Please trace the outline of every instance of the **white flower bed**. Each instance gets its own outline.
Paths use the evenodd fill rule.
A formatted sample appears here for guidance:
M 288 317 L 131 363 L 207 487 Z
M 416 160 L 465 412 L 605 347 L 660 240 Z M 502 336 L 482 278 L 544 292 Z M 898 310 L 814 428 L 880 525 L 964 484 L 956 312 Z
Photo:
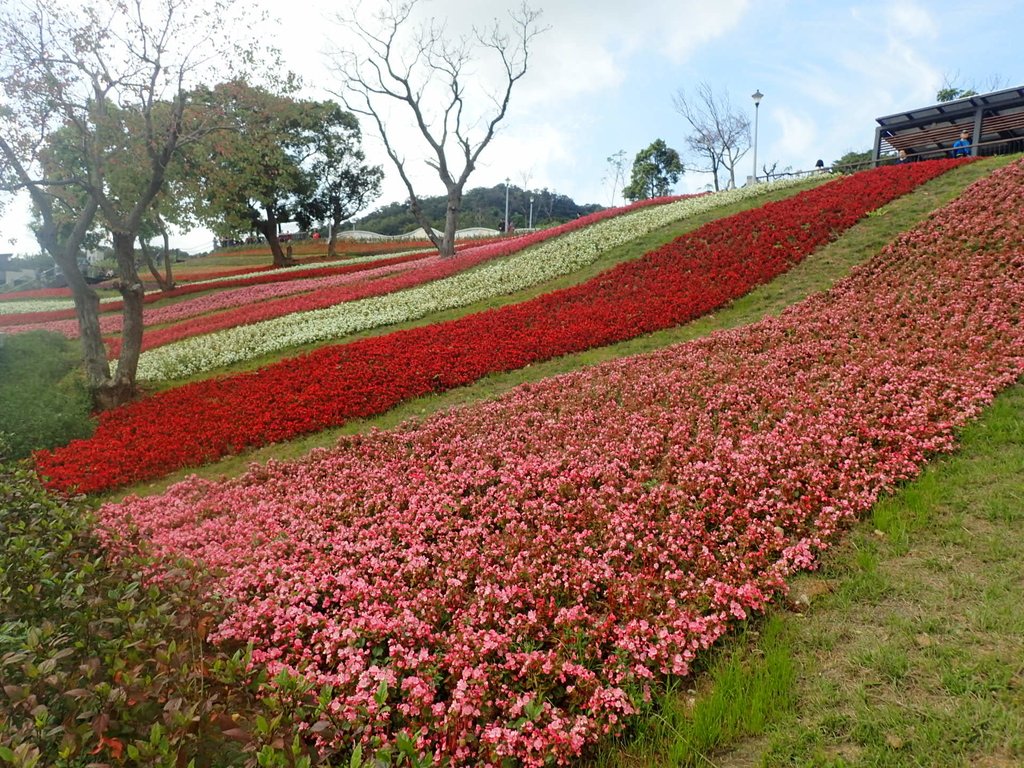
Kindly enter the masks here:
M 74 309 L 74 302 L 69 299 L 16 299 L 4 300 L 0 299 L 0 315 L 45 312 L 60 310 Z M 102 298 L 100 304 L 120 301 L 121 296 Z

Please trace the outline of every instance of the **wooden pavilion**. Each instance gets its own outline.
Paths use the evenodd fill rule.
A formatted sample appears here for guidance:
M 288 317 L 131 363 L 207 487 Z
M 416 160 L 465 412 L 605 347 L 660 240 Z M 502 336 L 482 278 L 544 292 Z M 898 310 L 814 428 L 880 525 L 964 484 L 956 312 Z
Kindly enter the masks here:
M 927 159 L 949 156 L 951 146 L 965 128 L 971 135 L 971 155 L 978 156 L 1024 152 L 1024 85 L 990 93 L 971 96 L 878 118 L 873 151 L 873 160 L 875 164 L 902 149 L 916 158 Z

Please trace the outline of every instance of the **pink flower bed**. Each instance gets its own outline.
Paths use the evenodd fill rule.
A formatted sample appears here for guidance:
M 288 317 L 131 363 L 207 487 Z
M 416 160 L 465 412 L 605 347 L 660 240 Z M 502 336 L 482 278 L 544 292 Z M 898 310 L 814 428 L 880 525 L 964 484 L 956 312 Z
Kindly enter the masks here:
M 161 556 L 195 558 L 215 575 L 212 597 L 226 610 L 215 641 L 255 644 L 254 661 L 334 686 L 329 718 L 318 737 L 337 744 L 390 742 L 403 733 L 424 753 L 451 764 L 499 766 L 509 756 L 530 767 L 567 762 L 604 734 L 617 731 L 661 675 L 686 675 L 699 651 L 784 589 L 786 575 L 809 567 L 843 527 L 898 481 L 914 476 L 928 456 L 954 446 L 954 431 L 1024 372 L 1024 215 L 1011 201 L 1024 191 L 1024 162 L 996 172 L 829 291 L 751 326 L 522 387 L 495 401 L 438 415 L 422 423 L 345 439 L 301 462 L 254 467 L 240 479 L 218 482 L 189 479 L 161 495 L 105 505 L 99 512 L 115 552 L 142 546 Z
M 52 487 L 92 492 L 155 477 L 181 467 L 206 462 L 248 446 L 264 445 L 385 411 L 405 399 L 466 384 L 492 372 L 518 368 L 534 362 L 622 340 L 694 319 L 776 276 L 872 210 L 953 166 L 953 161 L 889 167 L 844 178 L 778 202 L 711 223 L 639 259 L 621 265 L 578 286 L 543 295 L 533 300 L 449 321 L 328 347 L 249 373 L 188 384 L 104 413 L 93 437 L 35 455 L 37 466 Z
M 324 275 L 291 279 L 284 276 L 278 281 L 240 287 L 214 290 L 217 286 L 207 285 L 204 295 L 170 304 L 145 308 L 143 319 L 146 329 L 237 307 L 259 303 L 284 296 L 323 290 L 353 283 L 379 280 L 381 277 L 408 270 L 436 261 L 440 258 L 436 253 L 425 255 L 419 254 L 415 260 L 407 260 L 381 265 L 367 264 L 364 269 L 334 274 L 332 270 L 324 270 Z M 8 327 L 5 332 L 16 333 L 34 330 L 48 330 L 74 339 L 79 335 L 78 321 L 74 319 L 62 319 Z M 123 317 L 119 314 L 105 313 L 100 318 L 100 329 L 105 334 L 119 333 L 122 327 Z M 109 337 L 107 341 L 111 358 L 116 357 L 120 343 L 119 339 Z M 147 349 L 158 344 L 150 344 L 153 331 L 146 331 L 149 335 L 143 339 Z

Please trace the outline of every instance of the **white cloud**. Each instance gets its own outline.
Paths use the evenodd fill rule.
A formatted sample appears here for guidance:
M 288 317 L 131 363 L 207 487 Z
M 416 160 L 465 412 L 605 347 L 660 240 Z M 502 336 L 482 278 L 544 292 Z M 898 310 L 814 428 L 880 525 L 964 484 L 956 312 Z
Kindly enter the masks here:
M 550 28 L 535 39 L 528 73 L 513 91 L 512 107 L 494 142 L 483 154 L 479 172 L 472 182 L 486 186 L 521 172 L 522 158 L 529 158 L 534 171 L 532 186 L 552 186 L 573 195 L 589 195 L 588 199 L 604 199 L 599 180 L 606 169 L 594 166 L 594 158 L 579 154 L 593 151 L 592 138 L 610 118 L 609 105 L 618 97 L 627 102 L 637 80 L 656 80 L 663 73 L 638 71 L 638 60 L 677 63 L 693 55 L 700 47 L 736 25 L 747 9 L 748 0 L 725 0 L 714 5 L 694 1 L 654 0 L 641 4 L 607 0 L 563 0 L 543 8 L 541 23 Z M 433 0 L 423 3 L 419 11 L 446 18 L 452 33 L 502 17 L 507 3 L 488 0 L 469 6 L 459 0 Z M 420 147 L 423 139 L 391 122 L 388 129 L 400 133 L 402 146 Z M 439 192 L 438 182 L 425 173 L 419 178 Z M 620 147 L 614 136 L 606 145 L 608 153 Z
M 815 155 L 816 147 L 820 146 L 818 127 L 814 119 L 806 113 L 782 107 L 766 110 L 766 116 L 778 126 L 778 134 L 770 146 L 759 146 L 758 173 L 761 173 L 762 167 L 778 162 L 777 170 L 781 172 L 788 167 L 795 171 L 811 169 L 819 157 Z M 821 158 L 828 164 L 832 158 Z

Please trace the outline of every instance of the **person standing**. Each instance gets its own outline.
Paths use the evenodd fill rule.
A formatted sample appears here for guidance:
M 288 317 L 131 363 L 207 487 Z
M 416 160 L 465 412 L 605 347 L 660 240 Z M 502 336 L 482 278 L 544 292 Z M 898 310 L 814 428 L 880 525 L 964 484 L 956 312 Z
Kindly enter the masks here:
M 971 156 L 971 148 L 970 133 L 967 129 L 963 129 L 960 134 L 960 138 L 952 144 L 952 155 L 954 158 L 963 157 Z

